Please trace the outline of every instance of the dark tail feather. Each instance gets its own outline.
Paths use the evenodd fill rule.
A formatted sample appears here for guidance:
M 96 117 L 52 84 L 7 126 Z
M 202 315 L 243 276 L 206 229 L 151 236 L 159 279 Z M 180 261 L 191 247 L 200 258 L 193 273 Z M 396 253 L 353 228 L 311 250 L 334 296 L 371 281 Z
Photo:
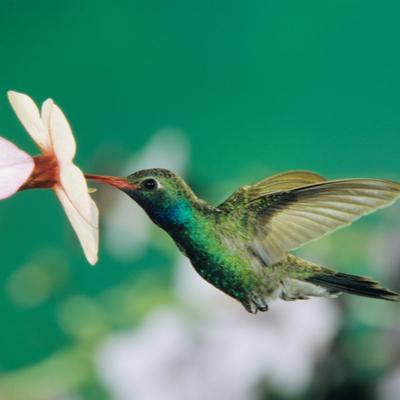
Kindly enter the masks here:
M 383 299 L 391 301 L 400 301 L 400 294 L 383 287 L 377 282 L 367 277 L 353 275 L 342 273 L 335 273 L 330 271 L 328 272 L 314 275 L 307 278 L 308 282 L 324 287 L 333 293 L 343 292 L 361 296 Z

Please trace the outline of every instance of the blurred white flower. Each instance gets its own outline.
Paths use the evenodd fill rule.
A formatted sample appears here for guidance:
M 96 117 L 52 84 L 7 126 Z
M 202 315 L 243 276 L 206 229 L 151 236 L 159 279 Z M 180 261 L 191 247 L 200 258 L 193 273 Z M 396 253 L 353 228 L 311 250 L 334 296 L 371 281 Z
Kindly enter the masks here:
M 149 219 L 140 207 L 135 205 L 127 196 L 122 196 L 116 193 L 113 207 L 105 218 L 105 240 L 107 248 L 114 257 L 124 260 L 129 260 L 140 257 L 146 249 L 150 234 L 151 225 Z M 178 128 L 163 128 L 156 132 L 151 138 L 146 146 L 139 153 L 132 155 L 122 173 L 123 177 L 141 169 L 152 168 L 166 168 L 184 176 L 190 151 L 189 145 L 183 133 Z
M 34 158 L 34 168 L 26 182 L 17 188 L 25 189 L 32 188 L 52 188 L 60 201 L 68 218 L 78 237 L 88 261 L 92 264 L 97 263 L 98 243 L 98 210 L 96 205 L 89 195 L 86 181 L 82 172 L 73 162 L 76 151 L 76 144 L 69 123 L 61 110 L 51 99 L 47 99 L 42 105 L 41 114 L 31 98 L 24 94 L 8 91 L 9 100 L 20 121 L 40 149 L 43 154 Z M 29 156 L 22 152 L 19 157 L 23 162 L 23 173 L 21 177 L 26 175 L 29 170 Z M 12 156 L 17 158 L 17 151 L 13 149 Z M 10 194 L 15 189 L 17 185 L 9 189 Z M 9 144 L 2 143 L 3 149 L 6 144 L 10 148 Z
M 386 279 L 395 279 L 399 274 L 398 267 L 400 264 L 400 238 L 398 228 L 393 228 L 389 226 L 388 227 L 379 229 L 370 238 L 366 246 L 365 246 L 369 263 L 374 270 Z M 384 253 L 385 257 L 381 257 Z
M 303 390 L 310 381 L 316 361 L 321 357 L 335 334 L 338 323 L 337 310 L 330 300 L 318 299 L 293 303 L 275 302 L 267 313 L 260 313 L 255 316 L 247 313 L 242 306 L 206 283 L 192 271 L 188 262 L 179 260 L 177 279 L 177 296 L 185 299 L 185 310 L 192 308 L 198 319 L 179 308 L 160 309 L 149 315 L 135 331 L 114 335 L 104 342 L 99 350 L 97 358 L 98 373 L 115 400 L 125 400 L 137 398 L 144 400 L 174 399 L 179 400 L 221 399 L 240 400 L 257 399 L 259 383 L 266 382 L 289 394 Z
M 118 334 L 105 341 L 98 354 L 98 371 L 102 380 L 106 385 L 115 400 L 129 400 L 135 398 L 143 400 L 172 399 L 178 400 L 182 398 L 181 394 L 186 392 L 184 387 L 188 384 L 186 375 L 190 370 L 191 360 L 187 358 L 192 354 L 195 345 L 190 329 L 190 325 L 175 311 L 166 309 L 156 312 L 148 317 L 136 332 Z M 194 398 L 190 396 L 186 399 Z
M 377 393 L 377 398 L 381 400 L 399 400 L 400 380 L 400 366 L 399 366 L 390 373 L 378 384 Z

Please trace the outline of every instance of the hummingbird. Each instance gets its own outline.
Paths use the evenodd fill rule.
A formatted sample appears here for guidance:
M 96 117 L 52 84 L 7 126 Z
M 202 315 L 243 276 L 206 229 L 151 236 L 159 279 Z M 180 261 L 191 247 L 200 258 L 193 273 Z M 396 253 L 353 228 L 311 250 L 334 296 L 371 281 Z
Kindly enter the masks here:
M 120 189 L 141 206 L 153 222 L 168 233 L 182 253 L 188 257 L 197 273 L 211 284 L 242 304 L 247 311 L 254 314 L 260 311 L 267 311 L 272 300 L 279 298 L 289 301 L 314 297 L 335 297 L 343 293 L 395 301 L 400 301 L 400 294 L 382 286 L 371 278 L 338 272 L 303 259 L 289 253 L 301 246 L 352 222 L 362 216 L 389 205 L 400 197 L 400 184 L 389 180 L 371 179 L 349 179 L 328 181 L 317 173 L 300 170 L 284 172 L 241 187 L 221 204 L 214 206 L 199 198 L 181 177 L 166 169 L 156 168 L 138 171 L 125 178 L 86 174 L 86 178 L 104 182 Z

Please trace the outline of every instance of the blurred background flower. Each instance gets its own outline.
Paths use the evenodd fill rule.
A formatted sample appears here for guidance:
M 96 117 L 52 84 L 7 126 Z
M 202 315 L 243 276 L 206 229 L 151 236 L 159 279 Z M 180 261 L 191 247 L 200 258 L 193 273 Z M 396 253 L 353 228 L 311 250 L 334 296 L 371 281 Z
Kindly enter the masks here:
M 287 395 L 293 395 L 303 390 L 309 384 L 314 372 L 316 360 L 324 356 L 335 334 L 338 324 L 338 312 L 331 301 L 308 302 L 299 313 L 295 304 L 277 304 L 270 313 L 254 318 L 242 310 L 241 306 L 213 288 L 194 274 L 186 258 L 179 257 L 174 285 L 178 306 L 157 308 L 147 316 L 135 330 L 110 336 L 100 347 L 97 364 L 100 376 L 116 399 L 187 399 L 222 398 L 242 400 L 254 398 L 260 395 L 259 386 L 264 381 L 274 386 Z
M 383 4 L 351 0 L 320 3 L 255 1 L 250 4 L 224 1 L 211 3 L 118 1 L 85 3 L 74 1 L 59 3 L 57 11 L 50 2 L 3 2 L 0 6 L 1 49 L 4 59 L 1 65 L 0 131 L 32 155 L 34 148 L 8 106 L 5 91 L 10 88 L 27 92 L 39 100 L 54 96 L 68 116 L 80 144 L 77 162 L 84 171 L 116 175 L 147 167 L 167 167 L 183 175 L 200 196 L 218 204 L 238 186 L 287 169 L 310 169 L 330 178 L 367 176 L 400 180 L 399 148 L 400 56 L 394 49 L 398 48 L 400 4 L 392 0 Z M 247 315 L 240 305 L 201 280 L 165 234 L 156 228 L 124 194 L 103 188 L 93 195 L 102 213 L 100 257 L 96 268 L 88 268 L 75 239 L 50 191 L 24 191 L 0 204 L 2 266 L 0 270 L 0 309 L 3 321 L 0 336 L 0 399 L 15 400 L 196 399 L 273 400 L 397 399 L 400 388 L 400 305 L 345 296 L 337 300 L 316 299 L 291 303 L 275 302 L 267 314 Z M 392 288 L 400 290 L 400 203 L 299 250 L 301 256 L 344 272 L 373 276 Z

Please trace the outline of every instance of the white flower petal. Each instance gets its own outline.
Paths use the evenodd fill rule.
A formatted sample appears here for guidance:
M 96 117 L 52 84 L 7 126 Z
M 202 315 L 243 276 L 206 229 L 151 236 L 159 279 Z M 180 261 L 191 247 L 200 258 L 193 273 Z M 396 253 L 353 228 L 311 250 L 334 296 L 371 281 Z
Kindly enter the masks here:
M 98 209 L 95 203 L 91 198 L 88 192 L 87 184 L 82 172 L 74 165 L 72 164 L 60 169 L 60 185 L 55 186 L 55 191 L 79 239 L 85 254 L 88 260 L 92 265 L 97 262 L 98 244 L 98 222 L 99 216 Z
M 40 116 L 39 111 L 36 105 L 30 97 L 24 94 L 12 91 L 8 91 L 8 96 L 10 103 L 21 123 L 41 150 L 46 153 L 51 151 L 51 143 L 49 133 Z
M 70 126 L 65 116 L 60 108 L 56 104 L 52 104 L 50 111 L 49 122 L 49 130 L 54 152 L 60 164 L 66 163 L 70 163 L 74 157 L 76 152 L 76 143 Z
M 95 228 L 84 219 L 74 207 L 65 193 L 60 187 L 56 187 L 55 192 L 64 209 L 65 212 L 70 222 L 78 237 L 86 257 L 91 265 L 95 265 L 98 259 L 98 228 Z M 94 202 L 92 200 L 93 222 L 98 219 L 98 211 Z
M 73 205 L 82 216 L 82 217 L 88 221 L 90 221 L 92 216 L 91 203 L 91 198 L 88 192 L 88 188 L 86 180 L 81 170 L 77 166 L 73 164 L 68 164 L 70 165 L 60 167 L 60 184 L 63 188 L 67 195 Z M 96 222 L 95 227 L 99 226 Z
M 46 99 L 46 101 L 42 104 L 41 111 L 41 119 L 43 124 L 45 128 L 49 134 L 50 141 L 51 143 L 50 130 L 50 116 L 51 110 L 55 102 L 51 99 Z
M 25 182 L 31 174 L 34 168 L 34 161 L 32 157 L 4 138 L 0 137 L 0 200 L 8 197 L 15 193 Z

